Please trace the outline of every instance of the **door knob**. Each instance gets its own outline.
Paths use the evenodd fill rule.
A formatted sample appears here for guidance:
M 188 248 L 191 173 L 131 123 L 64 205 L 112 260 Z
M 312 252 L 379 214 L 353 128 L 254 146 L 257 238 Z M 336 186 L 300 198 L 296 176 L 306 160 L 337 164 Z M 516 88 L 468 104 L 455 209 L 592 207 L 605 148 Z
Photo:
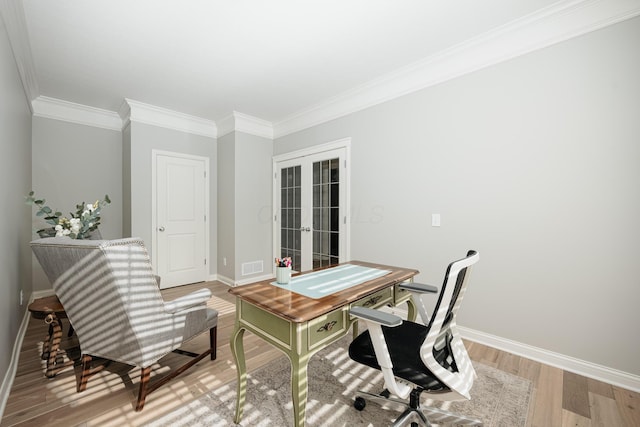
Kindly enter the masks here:
M 158 228 L 158 231 L 163 232 L 165 231 L 165 228 L 162 226 Z

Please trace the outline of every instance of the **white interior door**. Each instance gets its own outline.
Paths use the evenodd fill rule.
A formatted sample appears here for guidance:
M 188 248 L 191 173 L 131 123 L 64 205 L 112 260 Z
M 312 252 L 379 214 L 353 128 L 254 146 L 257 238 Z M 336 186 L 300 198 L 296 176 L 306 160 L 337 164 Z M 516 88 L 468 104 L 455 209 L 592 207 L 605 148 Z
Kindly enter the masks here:
M 274 236 L 275 246 L 275 257 L 292 257 L 292 268 L 296 271 L 306 271 L 316 268 L 337 264 L 348 260 L 348 188 L 347 148 L 337 148 L 274 162 L 275 194 Z
M 208 276 L 207 258 L 208 258 L 207 218 L 208 196 L 208 159 L 200 157 L 170 153 L 154 152 L 155 178 L 155 214 L 154 235 L 155 242 L 154 263 L 157 273 L 161 278 L 161 287 L 164 288 L 207 280 Z

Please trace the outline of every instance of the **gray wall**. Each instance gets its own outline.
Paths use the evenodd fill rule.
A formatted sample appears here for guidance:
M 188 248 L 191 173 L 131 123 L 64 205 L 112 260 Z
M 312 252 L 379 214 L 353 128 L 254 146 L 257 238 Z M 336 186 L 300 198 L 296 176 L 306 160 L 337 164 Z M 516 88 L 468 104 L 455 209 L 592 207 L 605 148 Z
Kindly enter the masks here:
M 640 239 L 640 78 L 640 17 L 624 22 L 291 135 L 275 140 L 275 154 L 351 136 L 352 140 L 351 258 L 420 268 L 419 281 L 440 284 L 446 264 L 471 248 L 479 250 L 482 258 L 474 271 L 459 323 L 473 329 L 634 374 L 640 375 L 640 344 L 636 330 L 640 322 L 640 281 L 637 274 L 637 244 Z M 442 214 L 442 227 L 430 226 L 431 213 Z
M 218 219 L 217 227 L 218 231 L 218 257 L 217 262 L 218 274 L 222 280 L 226 282 L 235 278 L 235 202 L 236 198 L 235 187 L 235 132 L 231 133 L 218 138 L 218 153 L 217 176 L 219 184 L 217 205 Z
M 36 196 L 46 199 L 46 204 L 66 215 L 76 210 L 76 205 L 82 202 L 90 203 L 108 194 L 112 203 L 102 210 L 100 231 L 103 238 L 110 239 L 122 237 L 122 139 L 121 132 L 40 117 L 33 117 L 32 147 L 33 187 Z M 51 286 L 34 258 L 34 290 L 50 289 Z M 33 232 L 47 225 L 41 219 L 31 215 Z
M 0 203 L 4 227 L 0 241 L 0 313 L 2 313 L 2 327 L 0 327 L 0 357 L 0 378 L 4 383 L 18 331 L 26 309 L 26 304 L 32 292 L 31 277 L 31 253 L 28 243 L 31 238 L 30 207 L 24 203 L 24 197 L 31 188 L 31 113 L 29 107 L 9 42 L 4 21 L 0 16 L 0 183 Z M 24 304 L 20 307 L 19 300 L 20 289 L 24 291 Z
M 131 230 L 131 128 L 130 123 L 122 130 L 122 200 L 122 229 L 123 237 L 132 237 Z
M 235 153 L 236 157 L 235 186 L 236 209 L 235 246 L 236 260 L 235 271 L 237 280 L 245 280 L 252 275 L 242 276 L 242 264 L 248 262 L 263 261 L 264 271 L 256 274 L 263 275 L 272 273 L 272 223 L 271 219 L 272 193 L 272 166 L 273 142 L 269 139 L 240 132 L 235 132 Z
M 272 188 L 271 170 L 272 166 L 273 140 L 236 131 L 219 138 L 219 156 L 218 175 L 220 184 L 218 206 L 219 218 L 218 227 L 220 235 L 219 247 L 218 272 L 225 282 L 233 282 L 244 281 L 271 273 L 272 269 L 272 224 L 271 220 Z M 242 276 L 242 263 L 262 261 L 263 271 Z M 226 266 L 223 264 L 226 257 Z
M 152 235 L 151 224 L 152 208 L 151 204 L 152 194 L 152 149 L 209 157 L 210 195 L 209 217 L 210 231 L 210 254 L 211 260 L 217 260 L 217 174 L 215 168 L 217 164 L 217 144 L 216 139 L 136 122 L 131 122 L 129 131 L 124 135 L 129 137 L 130 153 L 125 153 L 131 160 L 130 169 L 124 168 L 130 172 L 130 176 L 125 176 L 124 181 L 131 183 L 130 203 L 131 209 L 131 236 L 143 238 L 150 253 L 152 249 Z M 216 262 L 209 262 L 210 274 L 216 274 Z

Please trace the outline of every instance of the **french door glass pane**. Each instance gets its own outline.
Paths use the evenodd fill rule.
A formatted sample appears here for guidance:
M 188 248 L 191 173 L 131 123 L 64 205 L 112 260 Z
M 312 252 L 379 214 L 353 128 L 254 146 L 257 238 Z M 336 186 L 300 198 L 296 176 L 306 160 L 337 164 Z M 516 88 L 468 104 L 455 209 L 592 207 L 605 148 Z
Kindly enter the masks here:
M 338 264 L 339 260 L 339 177 L 339 158 L 312 163 L 312 183 L 313 237 L 313 269 Z
M 301 271 L 301 208 L 301 165 L 281 169 L 281 230 L 281 257 L 291 257 L 293 270 Z

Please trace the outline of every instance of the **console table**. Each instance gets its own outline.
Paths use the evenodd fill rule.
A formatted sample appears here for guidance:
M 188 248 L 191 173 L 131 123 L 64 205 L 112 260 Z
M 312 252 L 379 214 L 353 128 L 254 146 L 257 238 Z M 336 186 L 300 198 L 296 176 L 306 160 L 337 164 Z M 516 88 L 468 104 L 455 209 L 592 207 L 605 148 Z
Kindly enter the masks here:
M 61 370 L 74 364 L 74 360 L 69 360 L 65 362 L 58 358 L 58 354 L 62 335 L 62 327 L 61 318 L 67 318 L 66 311 L 56 295 L 35 299 L 28 307 L 33 318 L 43 320 L 48 326 L 48 332 L 43 342 L 42 359 L 47 360 L 46 371 L 45 375 L 49 378 L 55 377 Z M 69 326 L 69 337 L 73 332 L 73 328 Z

